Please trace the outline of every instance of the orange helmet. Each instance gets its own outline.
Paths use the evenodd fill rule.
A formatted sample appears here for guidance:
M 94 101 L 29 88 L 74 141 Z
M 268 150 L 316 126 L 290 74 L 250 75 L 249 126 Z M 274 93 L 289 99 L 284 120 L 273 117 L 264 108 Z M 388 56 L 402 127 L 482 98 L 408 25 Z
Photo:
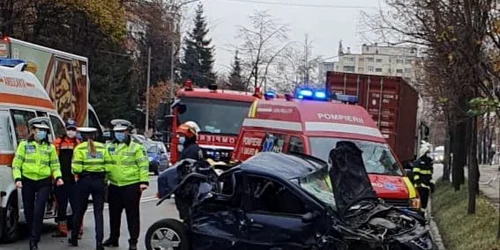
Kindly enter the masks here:
M 188 138 L 191 138 L 197 136 L 197 135 L 200 130 L 197 124 L 193 122 L 189 121 L 180 125 L 177 129 L 177 133 L 181 135 L 183 135 Z

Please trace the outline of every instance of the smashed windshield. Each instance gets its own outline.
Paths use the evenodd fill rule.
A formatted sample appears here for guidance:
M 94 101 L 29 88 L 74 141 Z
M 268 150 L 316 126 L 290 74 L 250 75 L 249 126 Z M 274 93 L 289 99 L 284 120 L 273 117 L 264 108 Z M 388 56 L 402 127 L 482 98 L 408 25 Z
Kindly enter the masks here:
M 299 181 L 299 186 L 307 192 L 313 196 L 327 205 L 329 205 L 333 208 L 335 208 L 335 201 L 332 190 L 332 186 L 330 180 L 327 167 L 324 168 L 305 177 L 302 177 Z
M 193 121 L 197 123 L 203 133 L 204 132 L 219 134 L 238 134 L 242 124 L 243 120 L 247 115 L 251 103 L 245 102 L 196 98 L 190 98 L 184 97 L 180 99 L 187 107 L 186 112 L 178 115 L 179 123 L 180 124 L 187 121 Z
M 398 176 L 402 176 L 403 174 L 389 147 L 385 144 L 358 140 L 348 140 L 356 144 L 357 147 L 362 150 L 363 161 L 368 174 L 378 174 Z M 310 137 L 309 142 L 312 155 L 328 162 L 328 155 L 331 149 L 336 147 L 337 142 L 341 141 L 346 141 L 346 139 L 342 139 L 321 137 Z

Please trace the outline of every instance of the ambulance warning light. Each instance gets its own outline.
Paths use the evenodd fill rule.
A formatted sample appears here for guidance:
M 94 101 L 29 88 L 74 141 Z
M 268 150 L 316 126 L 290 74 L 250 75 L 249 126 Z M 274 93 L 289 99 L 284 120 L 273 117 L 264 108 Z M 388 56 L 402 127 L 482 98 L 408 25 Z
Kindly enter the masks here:
M 20 64 L 26 64 L 26 61 L 19 59 L 0 59 L 0 66 L 14 67 Z
M 276 95 L 274 91 L 269 91 L 265 92 L 264 96 L 266 100 L 274 99 L 276 96 Z
M 358 98 L 357 96 L 347 95 L 337 94 L 333 94 L 332 96 L 332 100 L 335 100 L 340 101 L 346 103 L 353 104 L 357 104 L 358 102 Z
M 189 79 L 187 79 L 184 86 L 184 89 L 189 91 L 193 90 L 192 85 L 192 81 Z
M 327 99 L 327 95 L 325 91 L 324 90 L 304 89 L 300 89 L 296 91 L 296 98 L 299 99 L 305 100 L 309 100 L 326 101 Z

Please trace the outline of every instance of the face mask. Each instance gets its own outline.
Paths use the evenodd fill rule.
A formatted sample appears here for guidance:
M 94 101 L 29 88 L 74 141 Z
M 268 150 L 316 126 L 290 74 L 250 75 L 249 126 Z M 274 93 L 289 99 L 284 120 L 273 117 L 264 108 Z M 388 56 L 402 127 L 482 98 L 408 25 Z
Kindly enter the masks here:
M 125 139 L 125 133 L 121 132 L 115 132 L 114 135 L 117 141 L 118 140 L 119 142 L 123 142 Z
M 184 146 L 182 145 L 177 145 L 177 148 L 178 152 L 182 152 L 184 148 Z
M 185 143 L 186 139 L 185 137 L 179 137 L 179 144 L 183 144 L 182 145 Z
M 65 133 L 67 133 L 67 137 L 70 138 L 75 138 L 77 134 L 77 132 L 73 130 L 69 130 Z
M 35 138 L 38 142 L 39 141 L 46 139 L 47 133 L 46 131 L 40 130 L 38 131 L 37 132 Z

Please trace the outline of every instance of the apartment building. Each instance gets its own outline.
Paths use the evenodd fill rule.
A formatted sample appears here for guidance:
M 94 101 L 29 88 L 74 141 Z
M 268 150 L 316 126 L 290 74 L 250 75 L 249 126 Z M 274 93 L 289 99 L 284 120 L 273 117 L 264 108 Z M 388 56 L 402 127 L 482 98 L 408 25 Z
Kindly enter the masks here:
M 384 46 L 380 46 L 376 44 L 372 45 L 363 44 L 362 49 L 360 54 L 350 53 L 350 49 L 345 52 L 341 50 L 339 53 L 338 61 L 335 65 L 335 71 L 383 75 L 401 76 L 407 78 L 414 78 L 414 67 L 417 62 L 418 64 L 419 54 L 417 47 Z

